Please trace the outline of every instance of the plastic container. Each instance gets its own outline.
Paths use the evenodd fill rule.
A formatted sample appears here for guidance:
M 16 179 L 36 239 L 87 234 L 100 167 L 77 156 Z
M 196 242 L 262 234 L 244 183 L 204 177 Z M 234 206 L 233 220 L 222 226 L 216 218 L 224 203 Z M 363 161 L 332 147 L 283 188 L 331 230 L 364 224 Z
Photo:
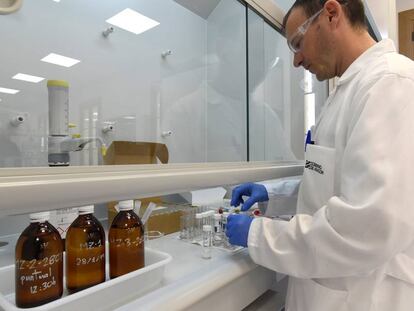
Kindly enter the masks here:
M 107 281 L 70 295 L 65 290 L 61 298 L 38 307 L 26 309 L 17 308 L 15 304 L 14 275 L 15 266 L 12 265 L 0 268 L 0 299 L 0 310 L 10 311 L 23 310 L 43 311 L 48 310 L 68 311 L 79 310 L 85 310 L 85 308 L 90 308 L 98 310 L 112 310 L 130 301 L 139 297 L 158 286 L 162 281 L 166 264 L 170 262 L 172 258 L 169 254 L 146 248 L 145 251 L 145 267 L 117 278 L 110 280 L 107 276 Z
M 119 212 L 115 217 L 110 228 L 108 237 L 109 245 L 110 278 L 114 278 L 144 267 L 145 263 L 144 240 L 144 230 L 143 225 L 140 219 L 133 210 L 135 201 L 131 200 L 119 202 L 118 207 Z
M 49 212 L 30 214 L 30 224 L 23 232 L 20 236 L 17 242 L 15 252 L 15 279 L 16 305 L 23 308 L 35 307 L 57 299 L 61 297 L 63 292 L 63 247 L 61 238 L 59 233 L 49 222 Z M 7 279 L 1 278 L 2 282 L 8 283 Z
M 98 220 L 93 215 L 94 206 L 85 206 L 79 208 L 79 216 L 71 225 L 68 230 L 66 237 L 66 287 L 68 291 L 72 293 L 100 283 L 105 281 L 105 233 L 104 229 Z

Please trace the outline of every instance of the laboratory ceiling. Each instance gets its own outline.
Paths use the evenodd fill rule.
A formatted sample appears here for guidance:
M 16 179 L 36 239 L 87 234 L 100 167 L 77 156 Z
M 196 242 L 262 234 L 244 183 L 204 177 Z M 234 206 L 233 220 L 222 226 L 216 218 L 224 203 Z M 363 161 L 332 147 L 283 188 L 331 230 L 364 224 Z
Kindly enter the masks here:
M 220 0 L 173 0 L 183 6 L 194 13 L 205 19 L 207 19 L 210 14 L 216 7 Z

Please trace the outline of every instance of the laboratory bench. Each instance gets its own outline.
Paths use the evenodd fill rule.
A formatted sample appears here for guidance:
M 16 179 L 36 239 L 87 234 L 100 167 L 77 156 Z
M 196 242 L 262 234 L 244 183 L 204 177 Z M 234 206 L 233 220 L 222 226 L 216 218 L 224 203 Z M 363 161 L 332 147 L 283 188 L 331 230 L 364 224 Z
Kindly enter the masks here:
M 273 286 L 276 279 L 276 273 L 263 267 L 256 265 L 251 259 L 246 248 L 234 251 L 212 248 L 212 259 L 203 259 L 201 246 L 180 240 L 177 233 L 146 242 L 146 247 L 170 254 L 173 258 L 165 267 L 163 279 L 159 284 L 140 295 L 118 306 L 115 310 L 195 310 L 199 311 L 208 310 L 241 310 L 249 305 Z M 18 234 L 1 238 L 10 244 L 0 248 L 0 267 L 14 264 L 14 247 Z M 85 306 L 86 311 L 91 306 Z M 142 285 L 136 283 L 137 288 Z

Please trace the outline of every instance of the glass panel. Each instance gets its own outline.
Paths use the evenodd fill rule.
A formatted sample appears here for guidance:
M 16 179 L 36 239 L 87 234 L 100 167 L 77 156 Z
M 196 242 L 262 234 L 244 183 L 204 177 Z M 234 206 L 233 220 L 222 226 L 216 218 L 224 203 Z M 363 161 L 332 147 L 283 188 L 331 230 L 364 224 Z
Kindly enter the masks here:
M 207 152 L 207 161 L 247 161 L 247 144 L 246 140 L 247 134 L 247 112 L 246 105 L 247 101 L 246 80 L 246 8 L 237 1 L 231 0 L 222 0 L 210 16 L 208 20 L 208 29 L 207 36 L 208 40 L 207 69 Z
M 76 124 L 76 128 L 65 129 L 67 137 L 65 148 L 61 146 L 60 136 L 56 139 L 58 148 L 82 151 L 70 151 L 70 165 L 91 165 L 102 164 L 99 137 L 109 146 L 112 141 L 130 141 L 165 143 L 169 152 L 169 162 L 239 161 L 246 159 L 246 81 L 245 6 L 236 0 L 158 0 L 116 0 L 74 0 L 57 2 L 52 0 L 25 0 L 19 12 L 1 17 L 0 26 L 3 43 L 0 53 L 3 68 L 0 72 L 0 87 L 19 90 L 17 94 L 0 93 L 0 167 L 25 166 L 48 166 L 49 114 L 47 80 L 63 80 L 69 83 L 68 122 Z M 121 12 L 147 20 L 149 29 L 124 29 L 114 20 L 107 20 Z M 40 61 L 51 52 L 81 61 L 70 67 Z M 12 79 L 18 72 L 44 78 L 38 83 Z M 82 138 L 93 138 L 90 143 L 72 145 L 72 134 L 80 134 Z M 14 120 L 19 116 L 24 117 L 22 122 Z M 59 114 L 64 116 L 65 108 Z
M 309 72 L 293 67 L 293 56 L 287 46 L 285 38 L 254 12 L 249 9 L 248 14 L 248 39 L 249 73 L 249 150 L 250 160 L 283 160 L 304 159 L 304 135 L 308 128 L 315 123 L 315 119 L 320 110 L 320 106 L 327 97 L 327 82 L 318 82 Z

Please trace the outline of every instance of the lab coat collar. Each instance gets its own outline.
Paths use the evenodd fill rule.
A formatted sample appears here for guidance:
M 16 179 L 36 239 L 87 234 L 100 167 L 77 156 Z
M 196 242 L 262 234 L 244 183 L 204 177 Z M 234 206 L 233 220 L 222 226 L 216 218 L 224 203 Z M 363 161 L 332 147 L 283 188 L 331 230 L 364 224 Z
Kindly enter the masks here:
M 347 82 L 354 76 L 363 68 L 365 68 L 368 62 L 379 57 L 384 54 L 394 52 L 396 52 L 396 49 L 392 40 L 388 39 L 384 39 L 371 47 L 359 56 L 347 69 L 344 73 L 339 79 L 337 83 L 337 87 Z

